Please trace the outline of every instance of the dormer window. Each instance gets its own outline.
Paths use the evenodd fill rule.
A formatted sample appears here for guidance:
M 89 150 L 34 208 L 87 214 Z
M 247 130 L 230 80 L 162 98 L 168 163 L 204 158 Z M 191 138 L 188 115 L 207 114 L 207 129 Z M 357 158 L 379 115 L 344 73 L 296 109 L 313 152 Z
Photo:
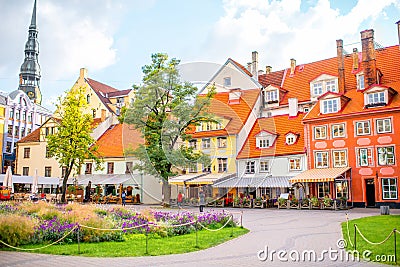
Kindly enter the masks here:
M 272 146 L 276 137 L 276 135 L 266 132 L 260 132 L 256 137 L 256 147 L 259 148 L 267 148 Z
M 231 86 L 231 77 L 225 77 L 224 80 L 224 86 L 227 87 Z
M 295 134 L 291 133 L 290 133 L 286 135 L 286 143 L 287 145 L 291 145 L 295 144 L 297 140 L 297 136 Z
M 265 99 L 267 103 L 277 103 L 278 101 L 278 90 L 274 90 L 270 91 L 266 91 L 265 94 Z
M 367 99 L 368 103 L 367 104 L 372 106 L 379 105 L 385 105 L 386 103 L 385 96 L 385 92 L 383 91 L 379 91 L 381 92 L 376 92 L 367 94 Z
M 365 87 L 364 74 L 362 73 L 360 74 L 358 74 L 357 77 L 357 89 L 361 90 L 365 89 Z
M 340 104 L 339 99 L 339 98 L 334 98 L 330 99 L 322 100 L 321 104 L 321 108 L 320 109 L 321 113 L 326 114 L 331 113 L 335 113 L 339 111 Z
M 325 74 L 322 74 L 317 78 L 310 82 L 310 92 L 311 90 L 312 97 L 317 97 L 327 92 L 332 92 L 337 93 L 338 91 L 338 81 L 337 77 Z

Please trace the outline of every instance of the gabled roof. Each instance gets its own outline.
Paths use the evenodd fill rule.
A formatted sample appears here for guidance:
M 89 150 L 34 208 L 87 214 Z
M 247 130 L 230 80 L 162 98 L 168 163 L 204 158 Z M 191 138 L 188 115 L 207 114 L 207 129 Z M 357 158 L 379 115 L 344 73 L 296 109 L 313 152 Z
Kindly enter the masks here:
M 282 115 L 265 118 L 259 118 L 255 123 L 246 140 L 246 141 L 236 159 L 258 158 L 268 156 L 276 156 L 298 154 L 304 153 L 304 137 L 302 133 L 304 132 L 302 122 L 304 115 L 303 113 L 299 113 L 297 117 L 288 117 L 288 115 Z M 272 147 L 268 148 L 257 148 L 256 143 L 256 135 L 262 131 L 278 133 L 276 139 Z M 295 144 L 289 145 L 286 144 L 286 135 L 284 135 L 290 131 L 300 133 Z
M 133 89 L 124 89 L 126 90 L 121 90 L 113 92 L 109 92 L 108 95 L 108 97 L 116 97 L 125 96 L 129 94 L 132 90 Z
M 99 137 L 95 144 L 98 148 L 97 153 L 102 157 L 125 157 L 124 150 L 128 148 L 131 149 L 136 149 L 139 144 L 143 144 L 144 140 L 141 134 L 138 130 L 135 130 L 130 126 L 126 124 L 115 124 L 117 125 L 112 125 L 109 129 L 105 131 L 103 135 Z
M 215 94 L 208 109 L 208 112 L 213 114 L 218 117 L 222 117 L 229 120 L 225 128 L 225 129 L 209 131 L 194 132 L 194 128 L 193 130 L 188 132 L 194 138 L 208 137 L 215 136 L 223 136 L 237 134 L 243 127 L 252 111 L 255 104 L 258 98 L 260 93 L 260 89 L 252 89 L 248 90 L 242 90 L 241 93 L 240 102 L 237 104 L 229 104 L 229 92 L 224 92 Z
M 89 78 L 86 78 L 85 80 L 94 91 L 99 98 L 102 103 L 106 106 L 108 110 L 112 112 L 112 111 L 108 105 L 109 104 L 111 104 L 111 102 L 108 97 L 107 95 L 110 93 L 115 92 L 119 91 L 118 90 L 112 87 L 102 83 Z
M 270 85 L 274 86 L 279 88 L 282 84 L 282 82 L 285 70 L 279 70 L 281 71 L 272 72 L 268 74 L 263 74 L 258 76 L 258 80 L 263 87 L 266 87 Z
M 231 61 L 247 74 L 248 76 L 253 77 L 252 73 L 249 70 L 239 63 L 231 58 L 227 59 Z
M 23 138 L 18 141 L 18 143 L 22 143 L 39 142 L 40 140 L 40 129 L 42 128 L 38 128 Z
M 290 68 L 286 68 L 283 79 L 284 79 L 282 87 L 288 91 L 288 92 L 279 104 L 284 105 L 288 104 L 288 98 L 297 98 L 300 103 L 303 102 L 309 101 L 311 97 L 310 92 L 310 82 L 322 74 L 326 74 L 338 77 L 338 68 L 337 57 L 333 57 L 331 58 L 296 66 L 294 75 L 290 76 Z M 381 85 L 399 80 L 398 64 L 400 56 L 399 45 L 392 46 L 375 50 L 376 64 L 377 69 L 379 69 L 383 75 L 381 79 Z M 356 80 L 352 64 L 353 64 L 352 54 L 344 56 L 345 84 L 346 90 L 351 90 L 356 88 L 357 86 Z M 362 56 L 359 56 L 359 67 L 358 72 L 362 71 L 363 68 L 361 60 Z

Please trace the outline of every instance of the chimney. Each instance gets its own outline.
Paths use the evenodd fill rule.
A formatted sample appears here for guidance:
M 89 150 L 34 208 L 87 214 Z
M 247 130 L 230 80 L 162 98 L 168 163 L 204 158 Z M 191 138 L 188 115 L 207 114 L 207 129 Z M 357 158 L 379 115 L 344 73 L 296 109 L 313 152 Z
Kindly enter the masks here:
M 370 29 L 369 30 L 365 30 L 361 32 L 362 52 L 362 61 L 364 73 L 365 85 L 367 87 L 373 84 L 376 84 L 376 76 L 377 78 L 376 67 L 375 53 L 374 42 L 374 30 Z
M 336 40 L 337 48 L 337 53 L 338 71 L 338 88 L 339 93 L 345 93 L 345 75 L 344 66 L 343 47 L 343 40 L 339 39 L 340 40 Z
M 296 117 L 298 114 L 298 99 L 296 98 L 290 98 L 288 99 L 289 111 L 289 117 Z
M 295 72 L 296 64 L 296 60 L 292 58 L 291 60 L 290 58 L 290 76 L 293 76 Z
M 399 46 L 399 50 L 400 48 L 400 20 L 396 22 L 398 31 Z
M 87 72 L 88 72 L 86 68 L 81 68 L 80 71 L 80 78 L 85 78 L 86 80 L 87 76 Z
M 272 70 L 272 67 L 270 66 L 266 66 L 266 74 L 270 74 Z
M 253 51 L 252 54 L 252 74 L 253 76 L 257 81 L 258 77 L 258 53 L 257 51 Z
M 357 48 L 353 48 L 352 58 L 353 62 L 353 70 L 357 70 L 359 69 L 359 65 L 358 50 Z
M 262 70 L 258 70 L 258 77 L 264 74 L 264 71 Z
M 231 89 L 229 93 L 229 100 L 228 104 L 239 104 L 240 102 L 240 98 L 242 93 L 240 89 L 236 88 L 237 89 Z

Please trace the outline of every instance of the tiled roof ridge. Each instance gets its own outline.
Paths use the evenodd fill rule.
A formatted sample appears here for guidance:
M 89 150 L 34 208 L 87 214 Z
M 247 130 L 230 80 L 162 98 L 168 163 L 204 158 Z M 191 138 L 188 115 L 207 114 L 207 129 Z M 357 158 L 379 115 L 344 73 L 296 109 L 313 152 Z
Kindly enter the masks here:
M 40 140 L 40 131 L 41 127 L 39 127 L 29 134 L 23 138 L 16 142 L 18 143 L 22 143 L 35 142 L 39 142 Z

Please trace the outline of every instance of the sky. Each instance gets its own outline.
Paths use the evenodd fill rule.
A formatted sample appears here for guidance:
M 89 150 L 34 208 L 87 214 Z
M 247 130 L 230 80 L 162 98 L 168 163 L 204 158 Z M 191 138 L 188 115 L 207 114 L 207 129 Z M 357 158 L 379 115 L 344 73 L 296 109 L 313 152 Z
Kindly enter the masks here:
M 39 63 L 41 67 L 41 89 L 43 97 L 42 105 L 53 111 L 56 98 L 72 87 L 79 75 L 79 69 L 83 67 L 88 69 L 89 77 L 119 89 L 131 88 L 133 84 L 140 84 L 142 77 L 141 67 L 150 63 L 151 54 L 161 52 L 181 60 L 182 67 L 201 62 L 211 69 L 224 63 L 229 57 L 245 65 L 251 61 L 251 51 L 259 51 L 259 68 L 264 70 L 266 65 L 270 65 L 275 71 L 290 67 L 290 58 L 295 58 L 298 64 L 304 64 L 336 56 L 336 39 L 343 39 L 345 51 L 351 52 L 354 46 L 361 50 L 360 31 L 367 29 L 375 29 L 375 41 L 385 47 L 399 44 L 396 22 L 400 20 L 400 0 L 283 0 L 279 1 L 263 0 L 112 0 L 37 0 L 37 16 L 38 34 L 40 48 Z M 17 89 L 19 70 L 24 58 L 24 47 L 27 40 L 34 0 L 0 0 L 0 91 L 10 92 Z M 207 79 L 203 76 L 190 79 Z

